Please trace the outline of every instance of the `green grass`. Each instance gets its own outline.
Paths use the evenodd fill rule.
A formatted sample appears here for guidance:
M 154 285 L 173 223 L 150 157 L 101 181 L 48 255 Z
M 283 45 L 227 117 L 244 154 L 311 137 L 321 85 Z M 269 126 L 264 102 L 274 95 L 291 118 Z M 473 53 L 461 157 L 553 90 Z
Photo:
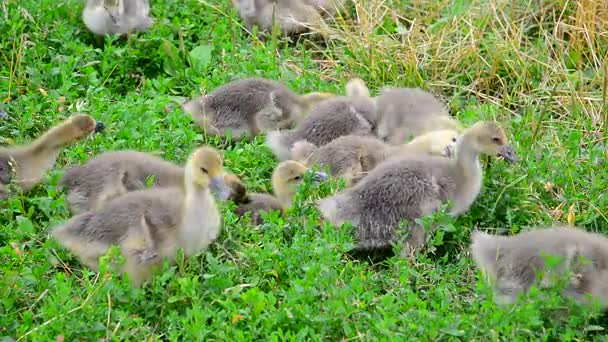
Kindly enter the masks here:
M 128 40 L 109 39 L 103 50 L 92 47 L 93 39 L 80 20 L 83 0 L 2 0 L 0 4 L 0 104 L 10 117 L 0 121 L 0 136 L 8 142 L 25 143 L 75 111 L 87 112 L 107 125 L 106 132 L 66 149 L 47 182 L 0 205 L 0 335 L 31 340 L 124 340 L 414 340 L 601 340 L 607 320 L 596 311 L 579 307 L 556 296 L 536 297 L 507 309 L 493 305 L 492 294 L 474 266 L 467 250 L 473 228 L 513 234 L 526 227 L 569 221 L 589 230 L 608 233 L 607 103 L 608 10 L 602 0 L 483 1 L 445 0 L 434 1 L 362 0 L 322 30 L 332 39 L 324 44 L 304 38 L 292 43 L 280 38 L 263 41 L 246 33 L 228 1 L 158 0 L 152 4 L 157 23 L 150 32 Z M 184 98 L 207 92 L 236 77 L 257 76 L 282 80 L 297 92 L 320 91 L 343 92 L 346 78 L 357 75 L 368 82 L 374 95 L 383 85 L 424 87 L 440 95 L 450 106 L 452 113 L 467 125 L 484 118 L 501 121 L 523 161 L 515 166 L 487 158 L 483 192 L 469 212 L 456 220 L 447 219 L 432 237 L 431 247 L 414 261 L 392 258 L 377 266 L 347 258 L 344 254 L 354 243 L 349 227 L 333 228 L 321 222 L 313 200 L 337 191 L 337 181 L 302 189 L 295 208 L 286 216 L 270 215 L 260 228 L 237 222 L 228 205 L 224 205 L 224 229 L 218 241 L 206 253 L 166 268 L 144 289 L 134 290 L 116 274 L 90 272 L 48 235 L 49 229 L 69 217 L 64 198 L 55 188 L 63 168 L 105 151 L 130 148 L 157 153 L 180 164 L 194 147 L 206 143 L 225 149 L 226 167 L 244 179 L 252 190 L 270 190 L 269 176 L 276 162 L 260 136 L 251 143 L 226 146 L 203 136 L 175 104 Z

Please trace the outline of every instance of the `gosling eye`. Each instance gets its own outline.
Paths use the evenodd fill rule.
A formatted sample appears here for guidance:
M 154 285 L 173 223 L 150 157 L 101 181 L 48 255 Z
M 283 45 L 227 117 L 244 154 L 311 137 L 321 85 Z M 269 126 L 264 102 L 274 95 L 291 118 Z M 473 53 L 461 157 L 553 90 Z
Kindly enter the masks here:
M 200 169 L 202 173 L 207 174 L 208 174 L 208 170 L 206 168 L 202 167 Z
M 452 140 L 452 142 L 455 142 L 453 143 L 457 142 L 457 138 L 455 137 L 453 137 Z
M 497 137 L 494 137 L 492 140 L 493 142 L 497 144 L 501 144 L 501 139 Z
M 300 181 L 302 178 L 302 176 L 297 176 L 293 178 L 295 181 Z

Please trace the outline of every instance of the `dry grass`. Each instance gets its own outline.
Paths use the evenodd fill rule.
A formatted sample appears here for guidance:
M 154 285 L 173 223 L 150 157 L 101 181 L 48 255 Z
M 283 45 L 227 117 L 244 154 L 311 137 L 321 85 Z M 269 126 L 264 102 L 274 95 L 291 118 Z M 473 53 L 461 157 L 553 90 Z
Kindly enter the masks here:
M 374 86 L 402 84 L 424 86 L 450 98 L 455 95 L 473 96 L 482 101 L 498 105 L 510 114 L 520 114 L 525 106 L 547 114 L 554 120 L 562 120 L 572 112 L 574 106 L 597 126 L 606 120 L 606 68 L 608 45 L 608 3 L 602 0 L 520 1 L 493 0 L 487 1 L 413 1 L 406 5 L 401 1 L 371 0 L 355 2 L 352 19 L 340 17 L 320 30 L 331 38 L 332 59 L 341 60 L 346 69 L 364 76 Z

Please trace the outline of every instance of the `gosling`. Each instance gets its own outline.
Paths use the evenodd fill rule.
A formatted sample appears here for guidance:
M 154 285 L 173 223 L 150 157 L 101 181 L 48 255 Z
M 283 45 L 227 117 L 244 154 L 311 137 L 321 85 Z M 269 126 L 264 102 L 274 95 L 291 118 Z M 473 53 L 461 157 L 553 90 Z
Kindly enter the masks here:
M 182 167 L 148 153 L 130 150 L 105 152 L 90 160 L 86 164 L 68 169 L 61 178 L 59 185 L 67 195 L 67 202 L 72 213 L 76 214 L 88 211 L 100 209 L 109 201 L 132 191 L 142 190 L 148 187 L 179 187 L 184 183 L 184 171 Z M 214 193 L 222 200 L 230 197 L 230 192 Z
M 458 139 L 456 147 L 456 155 L 455 159 L 427 156 L 408 156 L 390 159 L 375 168 L 358 184 L 331 197 L 319 201 L 319 208 L 325 219 L 337 226 L 349 221 L 357 228 L 356 237 L 358 243 L 357 252 L 368 250 L 390 248 L 391 244 L 398 238 L 397 231 L 401 221 L 407 218 L 409 225 L 407 229 L 410 235 L 406 242 L 404 253 L 412 253 L 414 249 L 423 246 L 426 240 L 424 229 L 413 221 L 437 210 L 449 200 L 454 203 L 450 213 L 455 216 L 467 211 L 479 194 L 482 184 L 482 170 L 479 160 L 479 154 L 500 155 L 513 164 L 518 160 L 515 152 L 508 142 L 504 132 L 496 123 L 481 121 L 467 129 Z
M 86 27 L 94 34 L 100 38 L 108 34 L 113 34 L 126 35 L 135 32 L 141 32 L 149 30 L 153 23 L 153 19 L 149 16 L 150 12 L 149 0 L 88 0 L 82 14 L 83 21 Z
M 214 148 L 202 147 L 193 152 L 184 169 L 184 182 L 180 187 L 155 188 L 131 192 L 108 202 L 102 209 L 83 213 L 70 219 L 64 224 L 52 230 L 51 234 L 65 248 L 69 250 L 85 265 L 96 271 L 98 270 L 98 259 L 105 254 L 112 245 L 119 246 L 126 262 L 119 272 L 127 273 L 133 286 L 138 287 L 151 277 L 155 268 L 161 265 L 165 257 L 173 264 L 177 249 L 183 249 L 185 256 L 191 256 L 205 250 L 219 236 L 222 220 L 210 188 L 225 188 L 222 156 Z
M 544 289 L 556 285 L 555 275 L 566 276 L 567 283 L 562 293 L 584 304 L 589 304 L 587 293 L 600 302 L 603 307 L 608 307 L 608 238 L 602 235 L 588 232 L 578 228 L 558 226 L 552 228 L 538 229 L 522 233 L 512 237 L 491 235 L 478 231 L 473 233 L 471 250 L 474 261 L 484 274 L 490 279 L 497 294 L 494 298 L 497 304 L 508 304 L 516 302 L 521 294 L 526 293 L 534 284 Z M 554 268 L 547 267 L 545 259 L 550 256 L 561 258 L 561 263 Z M 541 272 L 543 276 L 539 279 Z
M 429 131 L 447 129 L 458 131 L 462 130 L 461 125 L 454 119 L 450 116 L 448 111 L 444 104 L 432 94 L 421 89 L 415 88 L 386 88 L 381 90 L 379 95 L 376 99 L 378 110 L 378 123 L 377 134 L 379 138 L 393 145 L 402 144 L 410 139 L 423 134 Z
M 263 32 L 270 32 L 274 26 L 278 27 L 283 35 L 288 36 L 303 33 L 307 31 L 312 27 L 320 24 L 322 20 L 322 15 L 319 8 L 315 4 L 298 0 L 232 0 L 233 5 L 239 14 L 244 23 L 246 29 L 252 32 L 255 25 Z
M 295 124 L 302 120 L 304 113 L 313 105 L 323 100 L 333 97 L 330 93 L 313 92 L 302 96 L 295 94 L 285 86 L 278 82 L 260 78 L 247 78 L 241 80 L 237 80 L 220 87 L 213 92 L 205 96 L 195 98 L 183 104 L 182 107 L 185 112 L 191 115 L 196 124 L 204 130 L 206 134 L 217 136 L 225 136 L 229 131 L 233 139 L 240 139 L 244 137 L 251 137 L 263 132 L 267 132 L 271 130 L 292 128 Z
M 314 145 L 319 147 L 329 143 L 335 139 L 347 135 L 370 136 L 375 134 L 376 116 L 376 109 L 374 101 L 369 96 L 369 92 L 362 80 L 357 78 L 349 81 L 346 87 L 346 97 L 340 97 L 323 101 L 319 103 L 311 109 L 308 115 L 296 129 L 291 131 L 270 131 L 266 138 L 266 142 L 279 160 L 287 160 L 291 158 L 291 150 L 297 141 L 305 140 Z
M 9 184 L 14 183 L 24 191 L 28 191 L 40 182 L 45 175 L 55 164 L 57 158 L 63 148 L 87 136 L 96 131 L 103 131 L 103 126 L 102 122 L 97 123 L 91 116 L 83 114 L 76 114 L 51 129 L 27 145 L 8 147 L 0 147 L 0 200 L 8 197 L 9 191 Z
M 329 168 L 330 174 L 335 177 L 342 177 L 345 181 L 347 187 L 353 186 L 363 178 L 369 172 L 382 162 L 390 158 L 406 155 L 421 154 L 449 157 L 454 155 L 455 148 L 458 132 L 450 130 L 441 130 L 426 133 L 406 144 L 395 146 L 389 145 L 374 137 L 364 137 L 351 135 L 339 137 L 328 144 L 319 148 L 306 141 L 297 141 L 291 151 L 293 160 L 302 160 L 308 165 L 319 165 L 323 168 Z
M 236 209 L 236 214 L 242 217 L 249 212 L 254 225 L 259 225 L 263 223 L 260 214 L 261 211 L 270 211 L 275 210 L 284 211 L 292 206 L 293 200 L 298 188 L 303 181 L 305 173 L 310 169 L 300 162 L 290 160 L 282 162 L 275 168 L 272 178 L 272 183 L 274 195 L 265 193 L 252 193 L 248 195 Z M 313 182 L 325 181 L 328 177 L 324 172 L 314 172 L 312 179 Z

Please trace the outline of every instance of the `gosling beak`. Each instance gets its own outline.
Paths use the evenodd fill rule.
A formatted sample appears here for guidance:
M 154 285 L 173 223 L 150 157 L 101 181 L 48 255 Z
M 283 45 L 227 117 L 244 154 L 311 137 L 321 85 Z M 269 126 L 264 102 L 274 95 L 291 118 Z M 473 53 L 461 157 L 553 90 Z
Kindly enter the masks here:
M 445 147 L 444 153 L 444 157 L 448 158 L 452 158 L 454 155 L 454 146 L 449 145 Z
M 97 122 L 94 129 L 94 133 L 103 133 L 105 130 L 105 126 L 102 121 L 97 121 Z
M 229 198 L 230 194 L 230 189 L 225 182 L 223 176 L 215 176 L 217 177 L 212 177 L 210 180 L 210 185 L 209 185 L 212 192 L 221 200 L 225 200 Z
M 322 172 L 315 172 L 312 177 L 312 181 L 317 182 L 319 182 L 324 181 L 328 179 L 328 175 L 326 173 Z
M 516 153 L 512 147 L 508 145 L 503 145 L 498 152 L 498 155 L 503 157 L 504 159 L 510 163 L 516 163 L 520 160 L 519 159 Z

